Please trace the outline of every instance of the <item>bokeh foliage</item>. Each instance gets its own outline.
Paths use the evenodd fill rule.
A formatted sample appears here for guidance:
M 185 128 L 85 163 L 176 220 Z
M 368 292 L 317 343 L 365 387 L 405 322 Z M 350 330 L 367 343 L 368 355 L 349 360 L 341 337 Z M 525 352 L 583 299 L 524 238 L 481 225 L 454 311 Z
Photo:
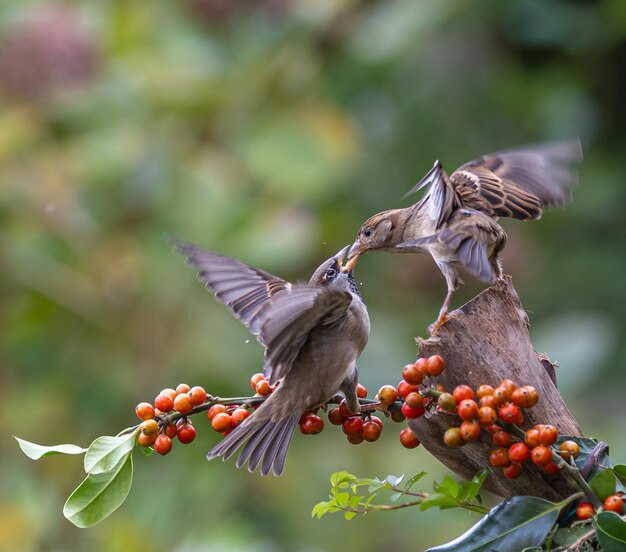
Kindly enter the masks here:
M 4 0 L 0 6 L 0 409 L 5 428 L 0 443 L 0 550 L 139 550 L 151 546 L 176 550 L 311 550 L 421 548 L 447 540 L 475 521 L 466 514 L 400 512 L 344 522 L 340 519 L 310 520 L 310 507 L 324 497 L 329 474 L 342 469 L 372 476 L 427 470 L 442 479 L 445 472 L 424 450 L 401 451 L 395 429 L 388 425 L 379 444 L 351 447 L 336 431 L 294 440 L 283 478 L 273 479 L 236 471 L 231 464 L 205 463 L 203 454 L 216 439 L 207 424 L 199 424 L 200 439 L 165 458 L 136 458 L 136 480 L 128 503 L 101 526 L 81 532 L 62 519 L 61 506 L 81 472 L 73 458 L 54 458 L 36 465 L 23 458 L 10 436 L 11 432 L 40 443 L 76 442 L 85 446 L 97 435 L 116 432 L 133 420 L 133 405 L 180 381 L 203 385 L 212 392 L 234 396 L 247 391 L 247 377 L 261 366 L 261 350 L 222 306 L 216 305 L 163 239 L 169 234 L 227 253 L 291 279 L 307 279 L 314 266 L 352 240 L 361 221 L 376 211 L 408 203 L 398 200 L 439 157 L 448 169 L 485 152 L 534 141 L 581 135 L 586 155 L 574 204 L 535 223 L 506 223 L 510 238 L 504 258 L 532 320 L 535 344 L 558 361 L 561 388 L 588 434 L 611 442 L 613 458 L 626 457 L 622 434 L 626 313 L 625 187 L 626 5 L 622 0 L 585 1 L 333 0 L 125 0 L 68 2 Z M 360 364 L 362 380 L 370 390 L 399 379 L 399 368 L 415 355 L 412 339 L 435 317 L 446 287 L 430 258 L 380 254 L 363 257 L 356 272 L 372 317 L 372 338 Z M 471 281 L 456 297 L 457 305 L 481 289 Z

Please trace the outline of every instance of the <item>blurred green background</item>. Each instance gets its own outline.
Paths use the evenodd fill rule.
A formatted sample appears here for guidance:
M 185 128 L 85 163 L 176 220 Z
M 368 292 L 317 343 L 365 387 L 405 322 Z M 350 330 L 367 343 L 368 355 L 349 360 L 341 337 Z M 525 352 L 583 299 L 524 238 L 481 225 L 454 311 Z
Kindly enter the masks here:
M 282 478 L 262 478 L 219 462 L 207 464 L 203 455 L 218 440 L 205 418 L 197 420 L 198 440 L 164 458 L 136 456 L 134 489 L 124 506 L 96 528 L 79 531 L 62 517 L 62 502 L 82 478 L 81 459 L 57 457 L 34 463 L 20 453 L 10 434 L 45 444 L 73 442 L 86 446 L 92 439 L 135 423 L 134 404 L 182 381 L 227 396 L 249 392 L 248 377 L 262 366 L 262 350 L 224 307 L 214 302 L 163 239 L 168 234 L 229 254 L 293 280 L 305 280 L 320 261 L 351 242 L 361 221 L 379 210 L 409 204 L 398 199 L 440 158 L 448 170 L 483 153 L 530 142 L 581 136 L 586 155 L 573 204 L 534 223 L 504 222 L 510 237 L 503 259 L 531 316 L 534 344 L 557 361 L 562 392 L 588 434 L 610 442 L 614 459 L 626 460 L 623 435 L 625 330 L 626 156 L 626 4 L 621 0 L 590 1 L 330 0 L 134 0 L 65 2 L 5 0 L 0 4 L 0 407 L 4 429 L 0 443 L 0 550 L 223 550 L 246 551 L 419 550 L 454 537 L 477 519 L 473 514 L 406 511 L 344 521 L 340 515 L 311 520 L 311 507 L 327 496 L 329 474 L 342 468 L 365 477 L 427 471 L 440 480 L 446 471 L 421 448 L 406 452 L 397 441 L 398 426 L 387 426 L 379 443 L 352 447 L 335 428 L 308 439 L 296 434 Z M 443 278 L 427 256 L 365 255 L 356 271 L 372 318 L 372 338 L 359 364 L 363 383 L 374 393 L 382 383 L 397 383 L 401 367 L 416 355 L 413 340 L 435 317 L 446 290 Z M 454 298 L 457 306 L 482 289 L 471 280 Z

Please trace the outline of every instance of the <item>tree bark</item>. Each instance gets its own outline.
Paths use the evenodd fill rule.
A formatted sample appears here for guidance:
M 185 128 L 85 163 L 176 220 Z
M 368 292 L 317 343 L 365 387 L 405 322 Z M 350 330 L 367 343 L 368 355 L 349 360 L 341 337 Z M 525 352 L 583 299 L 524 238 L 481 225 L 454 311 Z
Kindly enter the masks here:
M 475 389 L 483 383 L 495 387 L 504 379 L 511 379 L 518 385 L 532 385 L 539 391 L 539 402 L 535 407 L 525 410 L 525 421 L 522 428 L 527 429 L 538 423 L 553 424 L 561 434 L 582 436 L 581 429 L 557 390 L 554 366 L 545 355 L 537 354 L 530 341 L 528 317 L 510 280 L 507 276 L 504 281 L 488 289 L 457 310 L 450 313 L 449 318 L 429 339 L 417 338 L 420 358 L 439 353 L 446 361 L 446 369 L 437 379 L 450 393 L 457 385 L 465 383 Z M 430 417 L 411 420 L 409 424 L 427 450 L 453 471 L 466 478 L 470 478 L 481 469 L 488 468 L 490 472 L 484 485 L 486 490 L 505 498 L 515 495 L 530 495 L 552 500 L 560 500 L 572 493 L 573 489 L 562 475 L 549 475 L 529 461 L 525 465 L 521 476 L 514 480 L 505 479 L 501 468 L 495 468 L 489 464 L 489 454 L 495 448 L 489 435 L 483 430 L 479 440 L 457 448 L 447 447 L 443 442 L 443 433 L 450 427 L 460 425 L 458 416 L 440 412 Z

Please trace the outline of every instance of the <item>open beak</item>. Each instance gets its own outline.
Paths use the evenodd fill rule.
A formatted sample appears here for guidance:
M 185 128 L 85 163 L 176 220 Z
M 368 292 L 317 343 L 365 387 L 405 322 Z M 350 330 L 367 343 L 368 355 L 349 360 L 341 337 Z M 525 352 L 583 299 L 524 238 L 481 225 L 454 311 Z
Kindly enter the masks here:
M 351 272 L 355 267 L 361 253 L 361 245 L 357 240 L 350 248 L 347 255 L 348 260 L 345 266 L 342 267 L 342 272 Z
M 341 270 L 342 271 L 344 271 L 343 264 L 344 261 L 350 247 L 351 246 L 346 246 L 338 252 L 334 257 L 334 258 L 337 262 L 338 263 Z

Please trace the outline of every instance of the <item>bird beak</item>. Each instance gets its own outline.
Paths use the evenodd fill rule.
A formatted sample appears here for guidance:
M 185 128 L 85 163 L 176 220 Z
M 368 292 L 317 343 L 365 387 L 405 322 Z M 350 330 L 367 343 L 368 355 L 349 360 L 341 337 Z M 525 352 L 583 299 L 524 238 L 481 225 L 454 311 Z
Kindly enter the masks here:
M 349 248 L 351 246 L 346 246 L 337 253 L 334 257 L 343 272 L 343 266 L 342 266 Z
M 361 244 L 356 240 L 350 248 L 347 255 L 348 261 L 344 267 L 342 267 L 342 272 L 351 272 L 355 267 L 359 257 L 361 253 Z

